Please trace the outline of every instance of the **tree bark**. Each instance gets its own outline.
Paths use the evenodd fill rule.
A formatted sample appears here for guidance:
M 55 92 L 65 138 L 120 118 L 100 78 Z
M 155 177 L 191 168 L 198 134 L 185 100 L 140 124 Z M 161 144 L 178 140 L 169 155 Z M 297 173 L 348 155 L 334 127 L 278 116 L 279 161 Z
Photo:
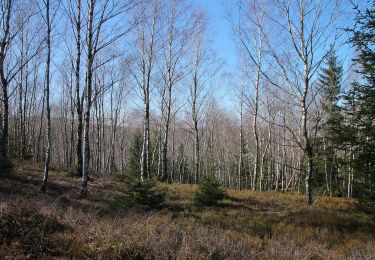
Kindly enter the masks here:
M 241 182 L 243 175 L 243 159 L 244 149 L 243 126 L 243 114 L 244 96 L 244 92 L 243 85 L 241 85 L 240 102 L 240 150 L 239 154 L 238 171 L 238 190 L 241 190 L 242 186 L 242 182 Z
M 76 170 L 78 176 L 82 176 L 83 161 L 82 144 L 83 122 L 83 95 L 81 98 L 80 89 L 80 75 L 81 53 L 81 0 L 77 0 L 77 10 L 76 25 L 75 23 L 76 29 L 76 51 L 77 53 L 75 67 L 75 89 L 76 101 L 77 121 L 78 119 L 77 126 L 77 134 L 76 153 L 77 161 Z
M 84 126 L 84 146 L 82 170 L 81 198 L 85 198 L 87 195 L 88 171 L 89 167 L 90 153 L 89 137 L 90 123 L 90 114 L 92 99 L 92 77 L 93 53 L 93 20 L 95 4 L 95 0 L 90 0 L 89 5 L 89 12 L 87 30 L 87 61 L 85 89 L 85 103 Z
M 9 118 L 9 104 L 8 87 L 9 83 L 5 73 L 6 64 L 5 63 L 5 58 L 7 50 L 6 50 L 9 43 L 10 29 L 10 24 L 12 5 L 12 0 L 7 0 L 7 3 L 5 7 L 5 14 L 3 14 L 5 19 L 4 29 L 3 36 L 1 40 L 0 51 L 0 73 L 2 92 L 2 109 L 3 109 L 1 130 L 0 143 L 0 159 L 6 159 L 7 157 L 8 134 L 9 128 L 8 122 Z
M 48 180 L 49 168 L 51 150 L 52 142 L 51 129 L 50 106 L 50 73 L 51 51 L 51 32 L 50 9 L 50 0 L 46 0 L 45 4 L 46 10 L 47 35 L 47 49 L 46 72 L 45 95 L 45 102 L 46 102 L 45 106 L 46 110 L 47 126 L 47 142 L 46 155 L 44 169 L 44 175 L 41 188 L 41 192 L 46 192 L 47 184 Z

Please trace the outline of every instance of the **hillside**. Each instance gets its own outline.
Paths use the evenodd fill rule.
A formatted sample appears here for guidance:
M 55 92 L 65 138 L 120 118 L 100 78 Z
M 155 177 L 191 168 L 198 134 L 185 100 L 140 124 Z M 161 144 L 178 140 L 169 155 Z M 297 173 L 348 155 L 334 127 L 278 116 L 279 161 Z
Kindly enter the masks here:
M 304 197 L 296 194 L 286 194 L 270 192 L 228 191 L 229 197 L 215 207 L 198 207 L 193 202 L 193 193 L 197 186 L 177 184 L 159 184 L 166 191 L 167 201 L 165 209 L 147 211 L 127 209 L 121 204 L 121 189 L 122 183 L 113 179 L 93 179 L 89 184 L 89 194 L 87 199 L 79 199 L 80 180 L 63 170 L 53 169 L 46 195 L 39 192 L 42 175 L 41 167 L 19 162 L 12 173 L 0 176 L 0 258 L 17 259 L 85 258 L 106 259 L 187 259 L 284 259 L 353 258 L 372 259 L 375 254 L 374 226 L 369 218 L 356 211 L 356 201 L 352 199 L 322 198 L 312 207 L 305 206 Z

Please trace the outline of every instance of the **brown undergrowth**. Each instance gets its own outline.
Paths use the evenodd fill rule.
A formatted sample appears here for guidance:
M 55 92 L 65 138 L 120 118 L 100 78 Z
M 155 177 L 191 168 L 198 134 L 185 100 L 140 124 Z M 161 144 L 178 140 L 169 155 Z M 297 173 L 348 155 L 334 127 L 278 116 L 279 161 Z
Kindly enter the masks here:
M 211 207 L 196 206 L 193 201 L 193 192 L 198 188 L 194 185 L 168 184 L 159 184 L 160 188 L 165 190 L 167 202 L 164 209 L 147 211 L 125 208 L 121 203 L 121 183 L 108 179 L 98 177 L 91 179 L 88 198 L 83 200 L 79 198 L 79 179 L 66 170 L 53 169 L 46 194 L 39 193 L 42 167 L 21 162 L 16 165 L 12 174 L 3 174 L 0 178 L 0 259 L 49 259 L 53 258 L 66 259 L 251 259 L 373 259 L 375 254 L 374 226 L 370 219 L 356 210 L 355 200 L 332 198 L 321 198 L 317 204 L 311 207 L 305 207 L 303 196 L 289 193 L 238 191 L 228 191 L 228 197 L 218 205 Z

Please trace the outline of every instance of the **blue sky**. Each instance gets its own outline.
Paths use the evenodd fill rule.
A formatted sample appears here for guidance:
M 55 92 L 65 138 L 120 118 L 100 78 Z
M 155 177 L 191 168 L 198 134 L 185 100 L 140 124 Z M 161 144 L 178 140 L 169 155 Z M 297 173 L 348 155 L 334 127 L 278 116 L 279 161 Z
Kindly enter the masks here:
M 228 1 L 224 5 L 222 0 L 192 0 L 193 4 L 199 6 L 203 7 L 207 13 L 208 17 L 208 25 L 211 32 L 211 37 L 213 42 L 213 46 L 217 52 L 220 58 L 222 58 L 231 66 L 235 66 L 237 61 L 236 56 L 236 49 L 233 38 L 234 38 L 229 24 L 225 17 L 225 7 L 230 6 L 235 6 L 235 1 L 233 0 Z
M 232 33 L 229 23 L 225 17 L 226 8 L 235 8 L 236 4 L 236 0 L 229 0 L 225 1 L 221 0 L 191 0 L 194 5 L 202 7 L 207 13 L 209 24 L 209 30 L 211 33 L 211 37 L 213 42 L 213 46 L 220 58 L 224 59 L 225 62 L 231 67 L 235 66 L 237 62 L 236 51 L 234 40 L 234 36 Z M 359 4 L 362 8 L 368 5 L 368 0 L 354 0 L 353 2 Z M 352 7 L 349 1 L 344 1 L 344 5 L 349 13 L 352 13 Z
M 225 71 L 230 73 L 235 70 L 237 63 L 237 53 L 234 38 L 235 38 L 231 30 L 230 25 L 226 18 L 226 8 L 233 10 L 236 6 L 236 0 L 191 0 L 192 4 L 201 7 L 206 11 L 208 18 L 208 30 L 210 34 L 214 50 L 215 50 L 219 58 L 223 60 L 228 66 L 225 66 Z M 233 88 L 229 86 L 227 81 L 219 90 L 219 97 L 228 108 L 233 104 L 234 98 Z M 339 57 L 346 70 L 350 65 L 352 56 L 351 53 L 351 48 L 349 45 L 344 45 L 338 51 Z M 353 7 L 349 0 L 343 0 L 342 5 L 342 13 L 344 20 L 346 17 L 351 23 L 354 15 Z M 353 0 L 353 2 L 359 5 L 361 10 L 363 9 L 371 4 L 369 0 Z
M 234 39 L 229 23 L 225 17 L 226 7 L 231 9 L 236 8 L 236 0 L 190 0 L 194 5 L 202 7 L 207 13 L 209 21 L 209 30 L 212 32 L 211 35 L 213 43 L 213 46 L 217 52 L 220 58 L 223 58 L 232 68 L 237 64 L 236 49 Z M 348 15 L 353 15 L 353 7 L 349 0 L 343 0 L 343 6 Z M 360 8 L 363 9 L 367 6 L 370 6 L 370 0 L 353 0 L 354 3 L 359 5 Z
M 201 7 L 206 11 L 208 18 L 208 30 L 213 47 L 219 59 L 225 63 L 224 70 L 220 73 L 231 73 L 237 65 L 237 56 L 235 43 L 233 34 L 228 21 L 226 18 L 226 8 L 234 8 L 236 1 L 234 0 L 228 0 L 224 2 L 223 0 L 191 0 L 194 5 Z M 220 102 L 221 106 L 227 109 L 231 109 L 236 106 L 234 88 L 231 82 L 219 82 L 220 86 L 215 86 L 217 98 Z

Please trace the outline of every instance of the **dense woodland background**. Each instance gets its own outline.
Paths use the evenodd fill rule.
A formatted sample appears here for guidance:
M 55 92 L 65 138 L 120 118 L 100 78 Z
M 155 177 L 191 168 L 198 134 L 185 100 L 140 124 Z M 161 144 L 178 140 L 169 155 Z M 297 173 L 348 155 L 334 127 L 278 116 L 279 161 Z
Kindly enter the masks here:
M 86 197 L 89 178 L 117 175 L 131 175 L 143 180 L 152 178 L 171 183 L 199 183 L 205 175 L 215 175 L 224 186 L 232 189 L 273 190 L 282 192 L 293 191 L 306 194 L 306 204 L 314 203 L 313 195 L 319 195 L 360 198 L 362 209 L 371 210 L 375 183 L 375 127 L 374 123 L 375 109 L 374 55 L 375 1 L 356 3 L 337 0 L 265 1 L 241 0 L 235 5 L 228 5 L 225 18 L 231 26 L 239 57 L 239 65 L 230 71 L 212 46 L 212 34 L 208 25 L 206 12 L 186 1 L 172 0 L 26 0 L 1 0 L 0 39 L 1 117 L 0 148 L 3 168 L 9 164 L 8 159 L 24 159 L 31 163 L 45 162 L 44 178 L 40 177 L 43 192 L 48 188 L 48 170 L 50 166 L 67 168 L 82 179 L 81 195 Z M 232 95 L 233 104 L 228 107 L 222 96 Z

